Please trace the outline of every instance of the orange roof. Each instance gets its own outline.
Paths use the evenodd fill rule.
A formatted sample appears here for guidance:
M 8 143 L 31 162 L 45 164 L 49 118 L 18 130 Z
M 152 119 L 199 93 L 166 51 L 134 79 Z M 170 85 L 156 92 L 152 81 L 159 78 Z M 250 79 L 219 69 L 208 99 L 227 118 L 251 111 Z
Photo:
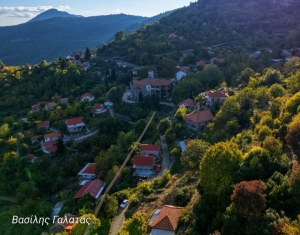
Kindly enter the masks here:
M 152 166 L 154 162 L 154 156 L 150 155 L 151 156 L 134 156 L 133 163 L 134 165 L 139 166 Z
M 31 158 L 35 156 L 34 154 L 28 154 L 24 157 L 29 158 Z
M 52 140 L 47 142 L 42 143 L 42 146 L 45 148 L 47 148 L 52 146 L 56 143 Z
M 95 174 L 96 172 L 96 163 L 88 163 L 83 169 L 80 173 L 83 174 Z
M 140 147 L 140 151 L 159 151 L 160 149 L 160 145 L 155 145 L 145 144 L 141 144 Z
M 85 183 L 77 193 L 74 197 L 74 199 L 76 199 L 80 198 L 84 195 L 89 193 L 92 197 L 96 198 L 100 191 L 102 187 L 103 187 L 107 184 L 105 182 L 99 179 L 96 179 Z
M 53 145 L 53 146 L 46 148 L 46 151 L 50 152 L 48 153 L 52 153 L 56 151 L 57 151 L 57 146 Z
M 49 121 L 44 121 L 46 122 L 42 122 L 38 124 L 38 127 L 49 127 Z
M 102 105 L 103 104 L 96 103 L 95 105 L 94 103 L 94 108 L 97 109 L 101 109 Z
M 189 98 L 181 102 L 177 105 L 178 107 L 182 105 L 189 106 L 189 107 L 193 107 L 196 103 L 195 101 Z
M 217 92 L 212 91 L 208 91 L 204 93 L 208 94 L 206 95 L 212 98 L 227 98 L 228 96 L 222 92 L 220 91 L 215 91 Z
M 180 68 L 181 71 L 186 72 L 191 68 L 187 66 L 184 66 Z
M 66 215 L 63 217 L 62 217 L 63 219 L 59 221 L 63 221 L 61 223 L 57 222 L 54 224 L 52 228 L 58 225 L 59 225 L 65 228 L 66 229 L 73 225 L 73 223 L 68 223 L 71 221 L 75 221 L 76 223 L 76 218 L 79 218 L 79 216 L 73 215 L 69 214 L 71 215 Z M 70 218 L 74 218 L 74 220 L 70 220 Z M 56 221 L 58 221 L 57 219 Z
M 41 136 L 33 136 L 31 139 L 32 141 L 37 140 L 39 140 L 37 139 Z
M 186 121 L 189 121 L 193 123 L 193 124 L 198 123 L 209 121 L 213 119 L 214 117 L 210 110 L 202 110 L 204 111 L 199 111 L 195 113 L 191 114 L 187 114 L 185 118 Z
M 171 231 L 175 231 L 178 224 L 179 217 L 183 208 L 181 207 L 177 207 L 165 205 L 161 210 L 158 216 L 153 222 L 151 226 L 153 228 L 158 229 Z
M 200 66 L 198 65 L 202 66 L 200 65 L 205 65 L 206 64 L 205 61 L 201 60 L 197 62 L 196 61 L 196 65 Z
M 187 147 L 187 144 L 191 141 L 190 137 L 189 139 L 185 139 L 184 142 Z
M 44 138 L 50 138 L 57 137 L 61 137 L 61 134 L 57 132 L 52 132 L 54 133 L 51 133 L 44 135 Z
M 51 103 L 47 103 L 46 106 L 54 107 L 57 106 L 57 103 L 53 102 L 49 102 Z
M 66 122 L 68 126 L 73 125 L 79 124 L 84 122 L 83 121 L 84 117 L 80 116 L 82 117 L 73 118 L 71 119 L 67 119 Z
M 93 98 L 95 96 L 89 93 L 86 93 L 82 95 L 81 98 L 82 99 L 85 97 Z
M 142 80 L 133 80 L 133 84 L 136 85 L 145 86 L 149 85 L 156 86 L 164 86 L 171 85 L 172 83 L 172 81 L 165 79 L 156 79 L 150 78 L 146 78 Z

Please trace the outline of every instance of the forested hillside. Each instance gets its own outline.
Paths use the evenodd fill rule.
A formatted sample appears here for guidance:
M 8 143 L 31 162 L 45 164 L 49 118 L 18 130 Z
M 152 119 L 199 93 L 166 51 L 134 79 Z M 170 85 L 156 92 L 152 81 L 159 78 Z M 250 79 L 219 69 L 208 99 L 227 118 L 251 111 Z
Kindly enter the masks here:
M 43 60 L 32 66 L 9 66 L 0 62 L 0 210 L 0 233 L 4 235 L 24 234 L 29 235 L 53 232 L 52 225 L 30 224 L 12 224 L 12 215 L 47 217 L 51 216 L 54 205 L 59 202 L 63 204 L 59 216 L 69 213 L 84 218 L 93 214 L 98 201 L 90 194 L 75 198 L 80 187 L 78 173 L 87 163 L 96 163 L 95 177 L 109 184 L 116 175 L 120 175 L 104 200 L 103 205 L 89 234 L 108 235 L 116 214 L 124 214 L 126 219 L 117 235 L 147 235 L 151 232 L 153 219 L 164 205 L 174 206 L 182 211 L 172 223 L 172 231 L 177 235 L 300 235 L 300 61 L 299 54 L 300 40 L 299 1 L 254 0 L 249 2 L 241 2 L 237 0 L 200 0 L 187 7 L 180 9 L 152 24 L 127 35 L 121 31 L 117 32 L 113 41 L 100 47 L 94 57 L 88 49 L 83 57 L 75 61 L 67 59 L 56 59 L 49 63 Z M 141 147 L 136 141 L 155 110 L 156 114 L 141 143 L 160 146 L 159 157 L 143 156 L 153 158 L 149 177 L 136 174 L 135 156 L 141 155 Z M 84 130 L 72 136 L 66 123 L 67 118 L 84 118 L 88 130 L 96 131 L 82 142 L 76 141 L 77 135 L 81 137 L 90 132 Z M 49 156 L 41 147 L 46 135 L 56 132 L 63 136 L 56 141 L 56 152 Z M 153 91 L 170 86 L 170 96 L 157 93 L 143 94 L 141 88 L 142 81 L 157 81 Z M 118 174 L 128 152 L 133 149 L 134 154 L 122 172 Z M 81 235 L 87 226 L 72 225 L 72 234 Z M 137 101 L 130 100 L 130 93 L 140 89 Z M 81 101 L 81 94 L 87 94 L 95 98 Z M 127 207 L 120 209 L 119 205 L 125 199 L 129 199 Z M 42 122 L 51 125 L 49 129 L 39 128 Z M 201 113 L 209 113 L 207 119 L 200 121 Z M 53 109 L 46 108 L 49 102 L 57 104 Z M 105 108 L 99 113 L 95 112 L 98 106 Z M 213 99 L 209 97 L 213 94 L 223 95 Z M 177 75 L 184 71 L 185 75 L 178 79 Z M 102 104 L 113 102 L 111 107 Z M 196 114 L 198 119 L 188 119 Z M 64 97 L 68 102 L 59 102 Z

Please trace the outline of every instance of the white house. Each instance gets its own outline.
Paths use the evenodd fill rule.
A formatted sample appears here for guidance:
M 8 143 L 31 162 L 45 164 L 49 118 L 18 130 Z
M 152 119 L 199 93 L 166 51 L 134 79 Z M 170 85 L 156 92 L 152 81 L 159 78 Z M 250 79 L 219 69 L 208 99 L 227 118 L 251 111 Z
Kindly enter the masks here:
M 89 93 L 87 93 L 83 94 L 80 98 L 81 103 L 82 102 L 86 101 L 90 101 L 89 102 L 94 100 L 95 98 L 95 96 Z
M 57 105 L 57 103 L 53 102 L 49 102 L 51 103 L 46 103 L 45 106 L 45 110 L 54 110 Z
M 212 106 L 214 101 L 216 101 L 220 103 L 221 104 L 225 103 L 224 102 L 228 97 L 229 96 L 224 93 L 220 91 L 206 91 L 205 93 L 206 105 Z
M 113 106 L 113 104 L 110 100 L 106 100 L 104 103 L 105 106 L 108 107 L 108 108 Z
M 84 117 L 78 117 L 76 118 L 68 119 L 65 121 L 67 126 L 67 128 L 70 133 L 79 132 L 85 129 L 86 127 L 84 122 L 83 121 Z
M 150 155 L 154 155 L 152 156 L 158 157 L 160 152 L 160 145 L 143 144 L 141 144 L 140 147 L 140 155 L 145 156 Z
M 84 179 L 88 180 L 96 178 L 96 163 L 88 163 L 78 174 L 78 175 L 80 179 Z
M 54 153 L 55 151 L 56 153 L 57 148 L 54 141 L 52 140 L 47 142 L 42 143 L 42 149 L 44 153 L 49 154 L 49 155 Z
M 176 81 L 180 81 L 182 78 L 186 76 L 186 73 L 182 71 L 180 71 L 176 73 Z
M 134 156 L 133 161 L 133 167 L 135 170 L 133 174 L 134 176 L 147 177 L 151 176 L 153 167 L 154 165 L 154 156 L 150 155 L 151 156 Z
M 105 112 L 106 110 L 104 106 L 105 105 L 99 104 L 101 103 L 97 103 L 95 104 L 94 105 L 94 110 L 95 114 L 99 114 Z
M 55 132 L 48 134 L 44 135 L 44 140 L 45 142 L 52 141 L 57 141 L 61 136 L 61 134 L 57 132 Z

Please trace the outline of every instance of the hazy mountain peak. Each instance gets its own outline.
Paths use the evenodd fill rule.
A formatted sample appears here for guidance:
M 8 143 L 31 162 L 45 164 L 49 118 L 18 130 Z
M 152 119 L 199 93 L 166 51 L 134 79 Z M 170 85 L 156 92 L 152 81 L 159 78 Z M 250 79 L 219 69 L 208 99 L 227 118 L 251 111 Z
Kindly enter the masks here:
M 60 11 L 56 9 L 53 8 L 41 13 L 32 19 L 27 22 L 30 22 L 39 21 L 48 19 L 58 17 L 84 17 L 82 16 L 70 14 L 68 12 Z

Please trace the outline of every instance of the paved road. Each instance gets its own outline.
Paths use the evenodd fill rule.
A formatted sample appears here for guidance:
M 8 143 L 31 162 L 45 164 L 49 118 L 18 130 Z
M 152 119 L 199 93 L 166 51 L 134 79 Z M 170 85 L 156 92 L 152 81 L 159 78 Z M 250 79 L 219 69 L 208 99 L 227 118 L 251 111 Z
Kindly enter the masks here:
M 124 92 L 122 99 L 125 103 L 136 103 L 136 101 L 133 101 L 128 99 L 128 95 L 130 94 L 130 90 L 128 90 Z
M 16 198 L 3 196 L 0 196 L 0 200 L 8 201 L 16 203 L 18 202 Z
M 128 207 L 127 205 L 124 209 L 120 208 L 118 210 L 117 214 L 112 221 L 110 229 L 109 235 L 115 235 L 117 234 L 120 229 L 121 231 L 122 226 L 125 221 L 125 216 L 124 214 Z
M 86 139 L 87 138 L 94 135 L 98 133 L 99 130 L 98 129 L 93 132 L 91 132 L 91 133 L 77 138 L 73 139 L 74 142 L 79 143 Z
M 170 170 L 172 165 L 172 164 L 169 153 L 168 147 L 164 136 L 160 136 L 162 151 L 162 155 L 163 159 L 162 162 L 162 168 L 159 174 L 158 175 L 162 176 L 163 174 L 163 170 L 168 169 Z

